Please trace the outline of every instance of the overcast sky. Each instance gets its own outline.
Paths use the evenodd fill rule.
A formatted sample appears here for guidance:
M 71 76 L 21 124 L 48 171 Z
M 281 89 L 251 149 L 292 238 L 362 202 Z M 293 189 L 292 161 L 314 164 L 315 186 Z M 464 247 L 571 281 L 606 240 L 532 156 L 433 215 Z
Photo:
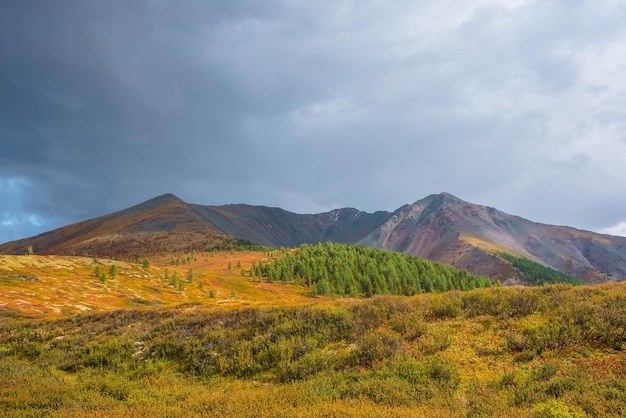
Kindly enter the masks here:
M 390 210 L 442 191 L 536 221 L 626 235 L 626 2 L 619 0 L 398 0 L 346 1 L 119 0 L 0 1 L 0 242 L 31 236 L 59 226 L 119 210 L 164 193 L 173 193 L 188 202 L 215 205 L 231 203 L 277 206 L 300 213 L 315 213 L 348 206 L 368 211 Z

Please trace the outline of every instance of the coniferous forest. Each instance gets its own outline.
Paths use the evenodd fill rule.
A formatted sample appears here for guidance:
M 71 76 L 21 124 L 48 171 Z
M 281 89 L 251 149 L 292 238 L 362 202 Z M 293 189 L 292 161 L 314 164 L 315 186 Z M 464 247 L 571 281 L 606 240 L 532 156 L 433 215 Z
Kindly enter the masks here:
M 329 296 L 349 296 L 353 297 L 379 295 L 404 295 L 408 296 L 424 293 L 436 293 L 452 290 L 467 290 L 492 286 L 494 282 L 488 278 L 474 275 L 466 271 L 459 270 L 453 267 L 432 262 L 404 254 L 345 244 L 331 243 L 313 245 L 304 245 L 293 251 L 284 249 L 282 257 L 275 258 L 272 262 L 253 266 L 251 275 L 264 278 L 270 282 L 280 281 L 308 286 L 314 294 Z
M 559 271 L 549 268 L 523 257 L 517 257 L 503 252 L 498 254 L 502 258 L 510 262 L 521 274 L 521 275 L 528 284 L 534 285 L 538 285 L 560 283 L 570 283 L 576 285 L 584 284 L 582 280 L 576 277 L 568 275 Z

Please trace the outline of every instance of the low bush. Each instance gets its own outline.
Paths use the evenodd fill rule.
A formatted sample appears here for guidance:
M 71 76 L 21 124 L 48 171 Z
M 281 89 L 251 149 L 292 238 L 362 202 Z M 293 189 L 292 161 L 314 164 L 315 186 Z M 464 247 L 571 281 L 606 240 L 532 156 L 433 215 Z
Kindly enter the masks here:
M 375 363 L 392 357 L 397 354 L 402 344 L 402 338 L 396 333 L 392 331 L 378 330 L 372 330 L 357 338 L 356 342 L 360 364 L 367 365 L 371 365 Z

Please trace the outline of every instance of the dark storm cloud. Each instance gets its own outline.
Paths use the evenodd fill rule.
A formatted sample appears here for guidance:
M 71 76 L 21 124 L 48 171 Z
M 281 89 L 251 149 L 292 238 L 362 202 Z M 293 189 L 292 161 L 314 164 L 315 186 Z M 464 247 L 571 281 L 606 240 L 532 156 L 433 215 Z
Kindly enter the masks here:
M 616 2 L 450 1 L 412 2 L 150 1 L 74 1 L 3 2 L 0 12 L 0 242 L 126 207 L 167 191 L 195 203 L 216 204 L 240 202 L 278 206 L 301 212 L 315 212 L 341 206 L 390 210 L 434 192 L 444 191 L 536 220 L 594 229 L 608 228 L 626 220 L 626 200 L 619 186 L 626 181 L 626 124 L 625 29 L 626 7 Z

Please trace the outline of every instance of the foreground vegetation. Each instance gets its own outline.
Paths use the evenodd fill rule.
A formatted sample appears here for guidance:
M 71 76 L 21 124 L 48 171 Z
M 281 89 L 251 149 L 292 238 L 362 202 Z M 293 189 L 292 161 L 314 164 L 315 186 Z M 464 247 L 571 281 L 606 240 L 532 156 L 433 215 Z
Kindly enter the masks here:
M 166 309 L 146 308 L 76 315 L 58 319 L 29 318 L 5 311 L 0 321 L 0 413 L 6 416 L 313 416 L 436 416 L 597 417 L 626 416 L 626 285 L 573 286 L 563 284 L 531 288 L 494 288 L 407 297 L 380 296 L 365 300 L 341 300 L 317 304 L 209 309 L 200 301 Z

